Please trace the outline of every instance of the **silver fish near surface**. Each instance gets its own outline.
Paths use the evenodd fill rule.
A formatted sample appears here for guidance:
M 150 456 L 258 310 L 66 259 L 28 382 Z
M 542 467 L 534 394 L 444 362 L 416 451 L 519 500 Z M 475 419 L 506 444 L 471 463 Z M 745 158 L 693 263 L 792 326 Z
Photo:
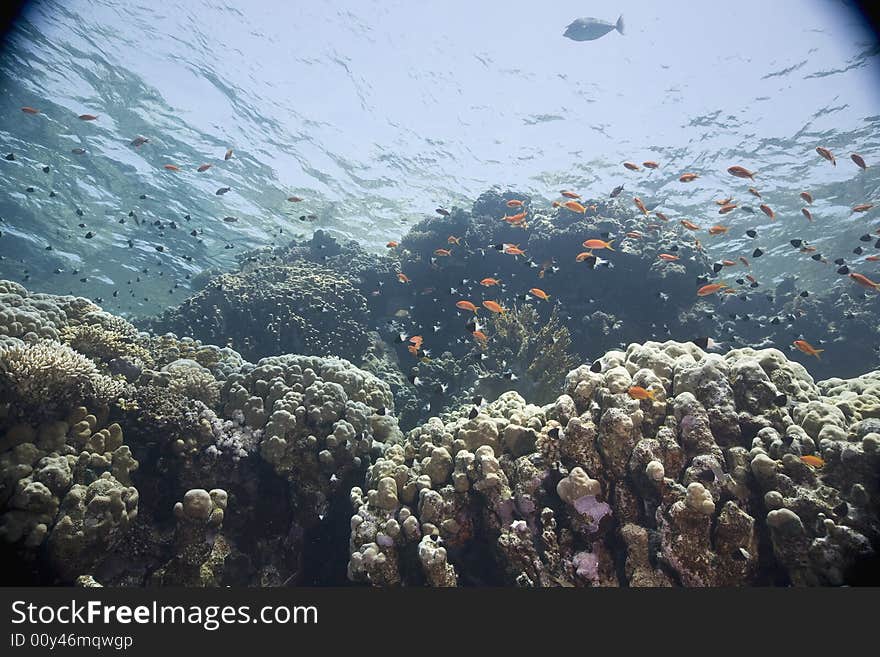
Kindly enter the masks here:
M 615 23 L 589 17 L 577 19 L 567 26 L 563 36 L 576 41 L 588 41 L 598 39 L 612 31 L 617 30 L 620 34 L 624 34 L 624 25 L 622 14 Z

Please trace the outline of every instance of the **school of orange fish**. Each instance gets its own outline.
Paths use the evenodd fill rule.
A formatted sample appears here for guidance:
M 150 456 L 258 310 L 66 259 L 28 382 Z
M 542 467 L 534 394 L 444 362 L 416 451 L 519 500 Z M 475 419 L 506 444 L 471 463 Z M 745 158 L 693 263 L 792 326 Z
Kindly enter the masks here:
M 595 205 L 583 205 L 580 193 L 566 189 L 559 192 L 563 200 L 554 200 L 550 207 L 584 215 L 597 211 Z M 498 220 L 523 228 L 527 227 L 530 209 L 524 200 L 512 199 L 505 202 L 514 214 L 505 214 Z M 581 243 L 585 250 L 576 255 L 576 262 L 590 261 L 594 266 L 597 258 L 593 251 L 614 251 L 613 240 L 590 238 Z M 838 274 L 847 274 L 854 283 L 875 292 L 880 292 L 880 282 L 876 282 L 864 274 L 850 271 L 842 258 L 834 262 L 839 265 Z M 696 290 L 697 297 L 707 297 L 718 294 L 737 294 L 738 290 L 722 281 L 702 283 Z M 664 223 L 669 221 L 666 215 L 655 208 L 649 210 L 640 197 L 634 196 L 633 203 L 646 219 L 652 215 Z M 818 358 L 826 350 L 817 348 L 805 339 L 793 340 L 792 346 L 805 354 Z M 725 259 L 714 265 L 714 273 L 718 274 L 722 269 L 740 264 L 749 269 L 751 261 L 741 254 L 735 259 Z M 754 181 L 756 173 L 740 165 L 732 165 L 726 171 L 732 177 Z M 720 215 L 727 215 L 741 206 L 732 197 L 715 201 Z M 435 257 L 454 257 L 453 249 L 448 245 L 459 245 L 461 237 L 449 236 L 447 246 L 439 247 L 433 252 Z M 470 324 L 471 332 L 478 344 L 485 349 L 491 339 L 479 324 Z M 628 171 L 652 170 L 660 168 L 659 162 L 645 161 L 640 165 L 627 161 L 622 164 Z M 454 302 L 459 311 L 476 314 L 480 308 L 473 300 L 463 299 Z M 423 336 L 414 336 L 409 347 L 410 353 L 419 358 L 428 352 L 422 348 Z M 496 300 L 486 299 L 478 303 L 491 313 L 502 314 L 507 310 Z M 496 245 L 505 254 L 515 256 L 527 256 L 517 243 Z M 710 236 L 722 236 L 728 233 L 730 226 L 718 223 L 705 229 Z M 547 302 L 552 296 L 540 287 L 528 288 L 528 295 Z M 820 146 L 815 149 L 819 156 L 836 166 L 836 158 L 828 148 Z M 680 219 L 680 225 L 689 232 L 698 233 L 704 230 L 700 225 L 686 219 Z M 795 239 L 790 242 L 803 253 L 813 253 L 817 250 L 803 240 Z M 852 206 L 852 213 L 866 213 L 874 207 L 873 203 L 863 202 Z M 678 177 L 680 183 L 690 183 L 698 179 L 700 174 L 686 171 Z M 850 157 L 853 163 L 864 171 L 868 167 L 862 155 L 853 152 Z M 747 284 L 752 288 L 758 287 L 759 281 L 750 274 L 746 274 L 737 284 Z M 776 214 L 770 206 L 762 202 L 758 208 L 771 220 L 776 220 Z M 645 399 L 652 395 L 647 391 L 635 387 L 629 391 L 634 398 Z M 660 253 L 657 258 L 663 262 L 675 262 L 681 257 L 673 253 Z M 484 288 L 500 285 L 499 279 L 487 277 L 479 281 Z M 627 231 L 623 239 L 639 240 L 645 236 L 639 231 Z M 808 206 L 814 202 L 812 194 L 805 190 L 798 195 Z M 748 187 L 748 193 L 763 201 L 761 192 L 756 187 Z M 806 206 L 800 211 L 808 221 L 813 222 L 812 212 Z M 398 278 L 402 284 L 412 283 L 410 277 L 400 271 Z M 622 185 L 612 190 L 611 197 L 617 197 L 623 189 Z M 400 248 L 399 242 L 389 241 L 386 246 L 390 249 Z M 660 224 L 649 223 L 645 227 L 650 230 L 660 230 Z M 869 262 L 880 262 L 880 256 L 868 256 L 865 260 Z M 752 257 L 760 257 L 764 252 L 759 248 L 752 251 Z M 817 253 L 812 259 L 827 264 L 827 260 Z M 435 212 L 447 217 L 450 213 L 442 207 Z M 752 238 L 757 237 L 757 232 L 750 229 L 745 233 Z M 695 238 L 696 249 L 703 250 L 700 240 Z M 867 233 L 860 240 L 867 241 L 874 239 Z M 536 277 L 543 278 L 544 270 L 542 266 Z M 861 255 L 862 248 L 858 246 L 854 253 Z

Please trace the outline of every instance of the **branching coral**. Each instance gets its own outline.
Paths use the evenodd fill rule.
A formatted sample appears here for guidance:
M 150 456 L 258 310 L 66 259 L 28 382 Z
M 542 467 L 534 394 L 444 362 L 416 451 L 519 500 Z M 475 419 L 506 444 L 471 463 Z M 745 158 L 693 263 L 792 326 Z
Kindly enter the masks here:
M 65 410 L 85 402 L 105 404 L 119 396 L 125 388 L 123 384 L 101 374 L 93 362 L 68 346 L 51 340 L 43 340 L 31 343 L 10 343 L 0 346 L 0 388 L 7 393 L 18 411 L 29 410 L 38 416 L 50 414 L 57 409 Z
M 481 389 L 488 396 L 495 396 L 506 390 L 515 390 L 538 403 L 544 403 L 554 398 L 559 392 L 566 374 L 574 367 L 577 361 L 570 351 L 571 341 L 568 329 L 562 324 L 555 306 L 546 321 L 541 320 L 533 305 L 526 304 L 512 309 L 495 317 L 491 324 L 491 355 L 487 362 L 488 372 L 481 382 Z

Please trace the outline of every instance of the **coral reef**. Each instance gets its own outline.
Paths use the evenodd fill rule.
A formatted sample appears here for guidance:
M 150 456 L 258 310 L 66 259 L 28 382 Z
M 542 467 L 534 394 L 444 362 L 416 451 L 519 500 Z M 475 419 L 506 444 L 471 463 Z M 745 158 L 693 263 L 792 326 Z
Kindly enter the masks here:
M 167 312 L 153 323 L 151 329 L 158 331 L 171 331 L 209 342 L 233 347 L 246 358 L 257 359 L 264 356 L 291 353 L 310 355 L 329 355 L 360 359 L 366 348 L 366 329 L 362 323 L 366 310 L 366 301 L 348 279 L 323 266 L 311 263 L 297 262 L 283 265 L 275 264 L 261 266 L 248 271 L 217 276 L 200 291 L 177 308 Z
M 694 343 L 632 343 L 626 351 L 610 351 L 599 360 L 601 367 L 582 366 L 568 373 L 565 393 L 546 406 L 531 406 L 515 392 L 504 393 L 496 402 L 431 421 L 411 431 L 403 444 L 389 447 L 368 471 L 364 487 L 353 489 L 349 578 L 374 585 L 494 583 L 523 586 L 736 586 L 773 583 L 802 585 L 855 583 L 876 558 L 878 519 L 875 493 L 879 477 L 876 426 L 852 408 L 855 391 L 877 390 L 877 373 L 852 381 L 833 380 L 816 386 L 804 369 L 776 350 L 735 349 L 724 356 L 702 352 Z M 652 398 L 635 399 L 628 392 L 633 385 L 652 391 Z M 871 397 L 863 408 L 875 409 Z

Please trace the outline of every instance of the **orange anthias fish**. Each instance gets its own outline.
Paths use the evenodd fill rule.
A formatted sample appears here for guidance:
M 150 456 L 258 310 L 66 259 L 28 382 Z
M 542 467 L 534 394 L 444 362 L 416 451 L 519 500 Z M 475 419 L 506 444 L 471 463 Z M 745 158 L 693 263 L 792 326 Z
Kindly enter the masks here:
M 590 239 L 583 242 L 584 247 L 591 250 L 596 249 L 608 249 L 614 251 L 613 247 L 611 246 L 614 240 L 609 241 L 607 242 L 602 240 L 596 239 Z
M 751 194 L 760 199 L 762 199 L 762 196 L 758 190 L 753 187 L 749 187 L 748 190 Z
M 494 278 L 488 277 L 480 280 L 480 285 L 487 287 L 500 285 L 500 280 Z
M 880 283 L 875 282 L 865 276 L 861 274 L 855 273 L 850 273 L 849 276 L 851 278 L 858 284 L 864 287 L 875 290 L 880 291 Z
M 649 169 L 655 169 L 659 167 L 658 163 L 654 161 L 646 161 L 642 163 L 643 166 Z
M 749 274 L 747 274 L 746 277 L 747 280 L 752 283 L 757 285 L 758 282 L 756 278 L 753 276 Z
M 587 259 L 593 257 L 595 257 L 591 250 L 587 252 L 585 252 L 579 253 L 576 257 L 576 262 L 582 262 Z
M 836 167 L 836 160 L 834 156 L 830 150 L 824 147 L 819 146 L 815 149 L 818 154 L 825 159 L 831 162 Z
M 708 229 L 709 234 L 715 236 L 713 235 L 726 234 L 730 230 L 729 226 L 715 225 Z
M 634 203 L 637 207 L 643 214 L 648 215 L 649 212 L 643 202 L 639 197 L 634 197 L 633 200 Z
M 648 400 L 646 399 L 654 400 L 656 392 L 648 390 L 641 386 L 630 386 L 627 391 L 630 397 L 637 400 Z
M 504 314 L 505 310 L 500 304 L 494 301 L 488 300 L 482 302 L 482 305 L 490 311 L 497 314 Z
M 481 343 L 485 343 L 488 341 L 488 337 L 483 331 L 477 330 L 472 332 L 473 337 Z
M 574 192 L 567 190 L 563 190 L 559 193 L 563 196 L 570 199 L 580 199 L 581 197 L 580 195 Z
M 719 208 L 719 214 L 726 214 L 732 211 L 737 208 L 737 203 L 727 203 Z
M 639 239 L 643 237 L 642 233 L 641 233 L 637 231 L 630 231 L 625 234 L 627 238 L 634 239 Z
M 21 107 L 21 111 L 27 114 L 35 115 L 40 113 L 40 110 L 29 106 Z
M 521 207 L 523 206 L 523 201 L 521 200 L 515 199 L 511 199 L 506 202 L 506 206 L 510 208 Z
M 204 172 L 211 168 L 214 165 L 210 164 L 202 164 L 204 165 L 200 165 L 197 169 L 197 172 Z
M 549 295 L 543 290 L 539 288 L 530 288 L 529 293 L 538 298 L 544 300 L 549 300 Z
M 450 235 L 447 239 L 448 244 L 451 244 L 460 245 L 460 242 L 461 238 L 456 236 Z
M 402 273 L 398 273 L 397 275 L 398 279 L 401 283 L 409 283 L 410 279 L 406 274 Z
M 736 264 L 736 262 L 732 260 L 726 259 L 721 261 L 722 266 L 728 267 L 737 265 Z
M 505 215 L 503 218 L 503 220 L 511 224 L 519 223 L 525 220 L 528 211 L 524 211 L 511 216 Z
M 386 245 L 387 248 L 395 248 L 399 246 L 399 243 L 395 241 L 389 241 Z
M 228 148 L 224 156 L 224 160 L 230 160 L 233 155 L 233 148 Z
M 863 170 L 867 168 L 865 161 L 859 154 L 854 153 L 850 155 L 852 161 Z
M 864 203 L 855 206 L 851 209 L 853 213 L 860 212 L 866 212 L 874 207 L 874 204 Z
M 733 201 L 733 197 L 728 197 L 728 198 L 720 200 L 716 200 L 714 201 L 717 205 L 721 206 L 725 206 Z
M 680 224 L 686 228 L 686 229 L 694 231 L 699 231 L 700 227 L 697 225 L 687 220 L 681 220 Z
M 667 261 L 676 261 L 680 259 L 680 257 L 676 255 L 666 253 L 662 253 L 658 256 L 660 260 Z
M 736 177 L 745 179 L 746 178 L 750 179 L 754 179 L 754 174 L 745 168 L 741 166 L 736 165 L 728 168 L 728 173 Z
M 85 121 L 93 121 L 98 119 L 98 115 L 87 114 L 86 114 L 79 115 L 78 119 Z
M 665 214 L 661 213 L 663 212 L 656 211 L 655 212 L 656 217 L 665 222 L 669 221 Z
M 741 263 L 747 267 L 750 267 L 750 263 L 748 259 L 744 256 L 740 256 L 739 259 Z M 756 281 L 751 281 L 754 282 Z
M 506 245 L 503 250 L 504 255 L 505 254 L 518 256 L 520 255 L 524 255 L 525 251 L 519 248 L 519 245 Z
M 722 290 L 723 289 L 729 287 L 724 283 L 711 283 L 713 284 L 708 284 L 701 287 L 697 290 L 697 295 L 701 297 L 711 295 Z
M 792 343 L 797 349 L 808 355 L 814 356 L 821 361 L 820 353 L 824 352 L 824 349 L 817 349 L 805 340 L 796 340 Z
M 771 219 L 775 219 L 775 214 L 773 210 L 767 205 L 762 203 L 759 207 L 762 211 L 766 215 Z
M 624 161 L 623 166 L 629 170 L 635 171 L 640 170 L 640 168 L 637 164 L 630 162 L 625 162 Z
M 867 256 L 865 261 L 876 262 L 880 261 L 880 256 L 871 255 L 873 256 Z
M 452 250 L 439 248 L 434 250 L 434 255 L 437 256 L 443 257 L 447 257 L 451 255 L 451 251 Z
M 811 213 L 809 209 L 803 207 L 801 211 L 807 219 L 811 222 L 813 221 L 813 218 Z
M 680 176 L 679 181 L 683 183 L 691 182 L 699 177 L 699 175 L 694 173 L 685 173 Z
M 800 193 L 800 197 L 806 202 L 811 205 L 812 205 L 813 201 L 813 197 L 808 191 L 804 191 Z
M 573 200 L 571 200 L 561 204 L 566 208 L 573 212 L 584 214 L 586 212 L 586 208 L 578 202 Z
M 167 170 L 176 172 L 179 171 L 179 167 L 175 165 L 171 164 L 165 164 L 164 167 Z
M 478 309 L 472 302 L 464 300 L 456 302 L 456 306 L 458 309 L 472 312 L 476 314 L 478 311 Z
M 813 455 L 805 455 L 799 457 L 802 462 L 814 468 L 821 468 L 825 465 L 825 461 L 820 457 Z

